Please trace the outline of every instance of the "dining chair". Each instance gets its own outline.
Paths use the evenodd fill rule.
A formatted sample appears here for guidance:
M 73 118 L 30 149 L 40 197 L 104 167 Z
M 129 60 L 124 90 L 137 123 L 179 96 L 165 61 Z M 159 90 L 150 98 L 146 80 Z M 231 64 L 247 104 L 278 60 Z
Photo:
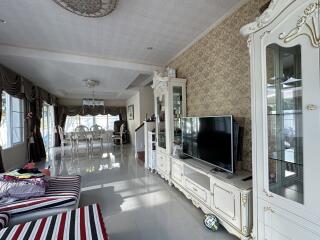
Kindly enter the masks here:
M 104 135 L 104 139 L 106 143 L 112 143 L 113 130 L 112 132 L 112 130 L 108 130 L 106 131 L 105 131 Z
M 76 127 L 74 131 L 73 136 L 75 140 L 76 144 L 76 149 L 78 153 L 79 147 L 79 142 L 84 141 L 86 144 L 87 151 L 89 151 L 89 146 L 90 138 L 88 132 L 89 134 L 89 128 L 83 125 L 80 125 Z
M 66 142 L 66 139 L 65 139 L 63 130 L 61 126 L 58 126 L 58 132 L 60 140 L 61 154 L 64 155 L 64 146 Z
M 93 143 L 96 139 L 97 140 L 100 142 L 101 150 L 103 149 L 103 135 L 104 131 L 103 127 L 102 127 L 99 125 L 96 124 L 90 127 L 91 137 L 90 141 L 91 149 L 92 151 L 93 147 Z
M 112 137 L 113 140 L 119 140 L 120 142 L 121 147 L 123 144 L 123 138 L 124 128 L 125 124 L 124 123 L 120 126 L 120 130 L 119 134 L 114 134 Z

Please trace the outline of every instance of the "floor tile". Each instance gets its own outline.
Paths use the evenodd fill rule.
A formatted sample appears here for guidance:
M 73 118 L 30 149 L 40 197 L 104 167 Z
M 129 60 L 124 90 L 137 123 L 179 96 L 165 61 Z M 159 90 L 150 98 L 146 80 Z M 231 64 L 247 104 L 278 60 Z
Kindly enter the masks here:
M 74 153 L 67 147 L 63 155 L 58 149 L 54 149 L 54 153 L 50 154 L 51 158 L 49 164 L 56 175 L 65 175 L 80 174 L 82 177 L 82 190 L 80 202 L 81 206 L 97 202 L 100 204 L 110 239 L 115 240 L 145 240 L 164 240 L 169 239 L 176 240 L 180 239 L 189 240 L 202 239 L 233 240 L 237 238 L 229 234 L 222 227 L 216 232 L 212 232 L 205 228 L 202 221 L 204 214 L 185 198 L 183 194 L 175 188 L 170 186 L 156 174 L 148 171 L 144 169 L 144 165 L 141 161 L 134 158 L 134 150 L 129 144 L 122 147 L 109 145 L 104 147 L 103 152 L 97 148 L 93 153 L 89 153 L 84 149 L 80 149 L 79 153 Z

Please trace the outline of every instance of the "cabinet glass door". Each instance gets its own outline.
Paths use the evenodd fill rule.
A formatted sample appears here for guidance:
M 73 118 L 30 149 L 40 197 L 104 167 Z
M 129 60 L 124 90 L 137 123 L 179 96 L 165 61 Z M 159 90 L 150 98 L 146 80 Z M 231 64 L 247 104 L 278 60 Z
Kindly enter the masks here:
M 174 86 L 173 89 L 173 134 L 174 138 L 173 139 L 175 144 L 181 144 L 181 118 L 183 114 L 182 97 L 182 87 L 180 86 Z
M 158 137 L 158 146 L 162 148 L 166 149 L 166 124 L 165 101 L 165 97 L 163 94 L 162 96 L 157 98 L 157 113 L 158 119 L 157 119 Z
M 275 44 L 268 46 L 266 51 L 267 73 L 267 109 L 268 141 L 269 191 L 273 193 L 294 201 L 303 204 L 304 200 L 303 191 L 303 131 L 302 126 L 303 114 L 302 103 L 303 93 L 302 89 L 303 83 L 301 71 L 301 47 L 299 46 L 288 48 L 281 47 Z

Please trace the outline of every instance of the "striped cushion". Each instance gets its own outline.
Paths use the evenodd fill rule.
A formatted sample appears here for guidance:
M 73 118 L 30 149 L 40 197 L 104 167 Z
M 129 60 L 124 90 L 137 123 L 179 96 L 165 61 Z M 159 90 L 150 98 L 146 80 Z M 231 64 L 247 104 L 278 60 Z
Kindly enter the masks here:
M 7 227 L 10 217 L 11 216 L 7 213 L 0 213 L 0 230 L 6 227 Z
M 74 240 L 78 239 L 107 240 L 108 236 L 106 230 L 99 205 L 95 204 L 87 206 L 46 218 L 38 219 L 37 221 L 29 222 L 6 228 L 0 231 L 0 239 L 9 239 L 13 240 L 24 239 L 45 239 Z
M 51 208 L 58 208 L 70 206 L 76 204 L 80 195 L 80 191 L 81 177 L 77 175 L 78 176 L 67 176 L 51 177 L 49 181 L 49 186 L 46 191 L 45 196 L 23 200 L 14 202 L 10 204 L 0 206 L 0 212 L 6 212 L 13 215 L 25 213 L 32 211 Z

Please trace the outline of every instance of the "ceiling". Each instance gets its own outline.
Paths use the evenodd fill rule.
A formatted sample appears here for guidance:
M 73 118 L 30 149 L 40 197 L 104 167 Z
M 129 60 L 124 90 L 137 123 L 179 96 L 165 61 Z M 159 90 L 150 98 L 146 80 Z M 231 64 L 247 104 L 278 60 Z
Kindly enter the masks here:
M 16 0 L 0 0 L 0 19 L 6 20 L 7 24 L 0 24 L 0 63 L 8 67 L 31 80 L 35 83 L 60 97 L 81 98 L 89 92 L 83 83 L 83 79 L 95 79 L 102 83 L 96 91 L 98 96 L 105 99 L 128 99 L 135 91 L 127 88 L 136 77 L 140 74 L 150 73 L 154 70 L 160 70 L 171 59 L 192 42 L 202 33 L 239 3 L 240 0 L 119 0 L 118 6 L 110 15 L 100 18 L 87 18 L 76 15 L 62 8 L 51 0 L 30 0 L 26 1 Z M 152 46 L 152 50 L 146 49 Z

